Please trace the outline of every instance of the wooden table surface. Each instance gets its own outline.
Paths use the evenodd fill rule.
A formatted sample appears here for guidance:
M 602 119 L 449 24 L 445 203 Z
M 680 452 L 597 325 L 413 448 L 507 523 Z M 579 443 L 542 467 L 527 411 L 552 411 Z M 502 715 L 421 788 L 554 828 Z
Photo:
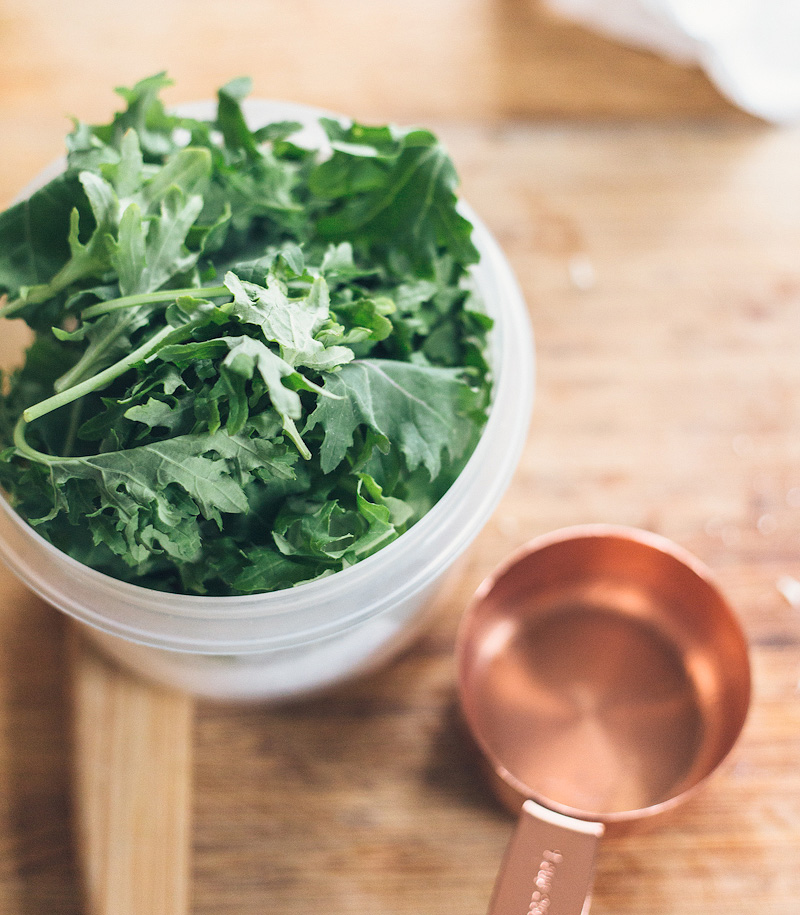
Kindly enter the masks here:
M 101 120 L 118 107 L 111 89 L 165 68 L 177 80 L 168 101 L 209 97 L 220 83 L 243 72 L 253 75 L 256 94 L 319 104 L 365 119 L 424 122 L 442 134 L 463 177 L 463 192 L 502 244 L 521 282 L 535 328 L 538 390 L 528 445 L 510 491 L 439 600 L 434 625 L 415 646 L 382 672 L 319 699 L 275 709 L 197 703 L 194 730 L 193 914 L 198 915 L 284 915 L 324 911 L 329 915 L 460 915 L 484 912 L 512 821 L 490 798 L 458 729 L 451 650 L 458 616 L 477 584 L 506 554 L 534 535 L 573 523 L 601 521 L 642 526 L 673 538 L 711 566 L 741 617 L 752 646 L 755 687 L 752 713 L 731 761 L 695 800 L 647 834 L 609 839 L 601 848 L 593 910 L 596 915 L 796 915 L 800 901 L 800 505 L 800 130 L 767 126 L 733 109 L 702 76 L 560 22 L 529 0 L 295 0 L 140 0 L 136 5 L 87 0 L 77 4 L 0 0 L 0 203 L 61 151 L 68 115 Z M 0 569 L 0 915 L 77 915 L 81 909 L 71 825 L 65 621 Z

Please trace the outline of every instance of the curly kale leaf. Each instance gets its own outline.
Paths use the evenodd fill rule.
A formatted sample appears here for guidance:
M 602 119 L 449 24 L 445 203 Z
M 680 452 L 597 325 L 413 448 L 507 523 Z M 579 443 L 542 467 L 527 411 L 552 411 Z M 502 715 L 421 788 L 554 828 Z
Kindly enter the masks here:
M 404 533 L 441 496 L 461 470 L 483 428 L 492 387 L 486 341 L 492 322 L 482 313 L 470 276 L 478 256 L 456 195 L 457 174 L 442 144 L 430 131 L 321 120 L 330 148 L 321 151 L 293 141 L 298 124 L 283 122 L 251 128 L 244 105 L 250 80 L 233 80 L 219 90 L 216 115 L 204 120 L 168 113 L 159 96 L 170 80 L 158 74 L 119 92 L 127 107 L 102 126 L 76 121 L 69 136 L 66 172 L 0 216 L 0 292 L 7 295 L 0 314 L 25 320 L 35 333 L 24 365 L 8 379 L 0 399 L 0 480 L 18 512 L 61 550 L 108 574 L 154 588 L 204 594 L 250 593 L 287 587 L 335 572 L 363 559 Z

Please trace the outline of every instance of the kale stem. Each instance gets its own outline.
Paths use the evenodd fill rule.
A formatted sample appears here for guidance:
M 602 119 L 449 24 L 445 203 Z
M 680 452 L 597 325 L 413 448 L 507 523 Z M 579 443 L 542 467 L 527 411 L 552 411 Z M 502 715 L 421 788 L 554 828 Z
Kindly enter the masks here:
M 18 452 L 23 456 L 35 462 L 50 465 L 63 462 L 65 460 L 71 460 L 50 455 L 39 451 L 31 447 L 25 439 L 25 431 L 28 424 L 23 417 L 20 417 L 14 429 L 13 438 L 14 444 Z
M 173 301 L 181 296 L 196 295 L 200 294 L 205 298 L 213 298 L 230 294 L 226 286 L 220 284 L 219 286 L 197 287 L 163 290 L 126 296 L 98 303 L 85 309 L 81 313 L 81 318 L 90 318 L 139 305 Z
M 163 328 L 136 349 L 119 361 L 93 376 L 26 409 L 23 413 L 23 419 L 28 423 L 95 391 L 103 388 L 126 372 L 134 365 L 150 356 L 167 341 L 176 342 L 189 335 L 198 322 L 190 322 L 177 328 L 168 326 Z
M 13 317 L 15 313 L 23 308 L 26 303 L 24 299 L 20 298 L 7 301 L 0 309 L 0 317 Z
M 181 296 L 196 295 L 201 295 L 205 298 L 214 298 L 230 294 L 228 288 L 222 284 L 217 286 L 202 286 L 177 289 L 159 290 L 152 292 L 120 297 L 92 305 L 80 312 L 83 318 L 90 318 L 143 304 L 173 301 Z M 8 301 L 0 307 L 0 317 L 12 317 L 29 303 L 27 299 L 22 297 Z
M 193 321 L 177 328 L 169 327 L 163 328 L 151 338 L 123 359 L 92 377 L 25 410 L 15 426 L 13 438 L 15 446 L 21 455 L 33 461 L 49 465 L 68 463 L 83 460 L 79 457 L 57 456 L 38 451 L 28 444 L 25 437 L 25 432 L 29 423 L 59 408 L 75 402 L 87 394 L 101 389 L 128 370 L 137 362 L 145 360 L 148 356 L 152 355 L 163 345 L 167 343 L 179 342 L 190 334 L 200 322 Z

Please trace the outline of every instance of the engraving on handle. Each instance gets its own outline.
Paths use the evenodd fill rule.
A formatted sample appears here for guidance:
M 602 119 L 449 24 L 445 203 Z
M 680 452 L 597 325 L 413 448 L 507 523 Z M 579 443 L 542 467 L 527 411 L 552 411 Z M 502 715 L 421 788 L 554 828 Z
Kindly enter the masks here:
M 556 849 L 545 849 L 535 880 L 527 915 L 545 915 L 550 908 L 552 887 L 557 875 L 558 867 L 564 860 L 562 853 Z
M 603 824 L 579 820 L 553 812 L 531 801 L 525 801 L 518 824 L 507 849 L 502 867 L 496 883 L 488 915 L 586 915 L 593 880 L 596 850 L 604 831 Z

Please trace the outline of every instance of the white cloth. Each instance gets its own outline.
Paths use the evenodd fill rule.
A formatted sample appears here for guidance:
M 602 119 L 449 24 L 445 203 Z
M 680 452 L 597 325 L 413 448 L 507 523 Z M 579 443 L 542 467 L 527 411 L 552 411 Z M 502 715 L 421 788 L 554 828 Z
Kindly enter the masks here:
M 772 122 L 800 122 L 800 0 L 545 0 L 555 12 L 623 41 L 649 49 L 684 64 L 699 64 L 727 97 L 743 109 Z

